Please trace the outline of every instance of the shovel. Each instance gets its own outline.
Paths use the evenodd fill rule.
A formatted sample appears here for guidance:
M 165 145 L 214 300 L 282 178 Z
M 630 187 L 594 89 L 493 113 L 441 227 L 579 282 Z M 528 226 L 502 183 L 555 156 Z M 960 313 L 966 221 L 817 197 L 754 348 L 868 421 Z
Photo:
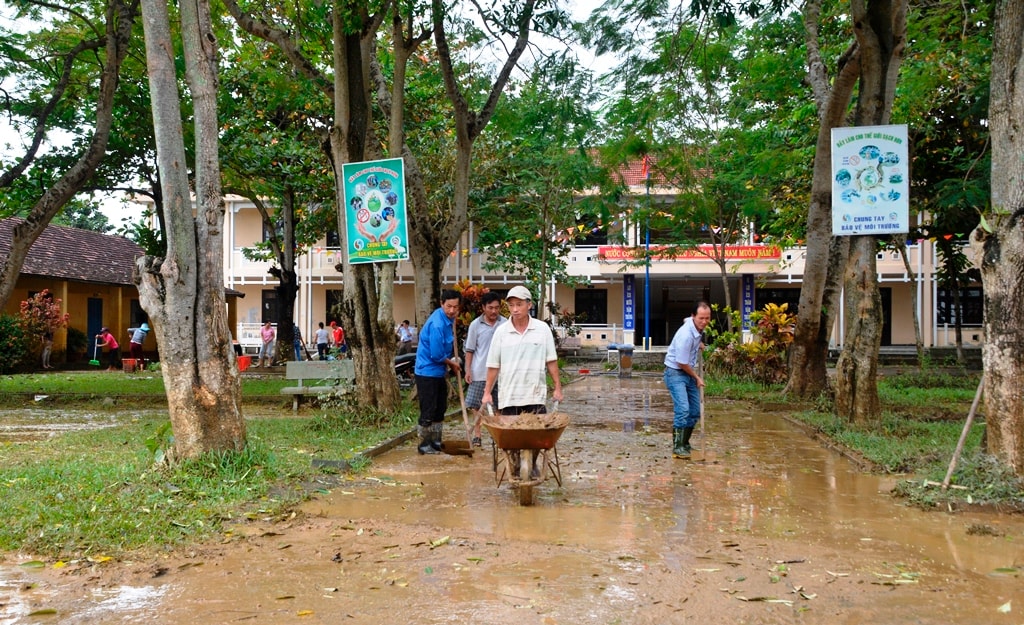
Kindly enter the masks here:
M 457 387 L 460 401 L 460 405 L 466 432 L 466 448 L 462 448 L 462 443 L 460 440 L 457 444 L 445 443 L 444 448 L 445 453 L 449 453 L 455 455 L 473 455 L 472 438 L 472 429 L 470 425 L 466 407 L 460 366 L 457 372 Z M 458 354 L 456 327 L 454 322 L 453 325 L 454 350 L 456 359 Z
M 99 343 L 94 343 L 94 354 L 93 359 L 89 361 L 89 365 L 98 366 L 101 364 L 97 357 L 98 351 Z

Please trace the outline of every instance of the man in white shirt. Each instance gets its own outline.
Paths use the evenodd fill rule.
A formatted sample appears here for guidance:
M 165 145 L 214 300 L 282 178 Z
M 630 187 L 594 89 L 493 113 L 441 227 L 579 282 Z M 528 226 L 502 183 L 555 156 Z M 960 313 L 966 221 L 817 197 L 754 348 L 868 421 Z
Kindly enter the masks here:
M 473 446 L 481 447 L 481 425 L 482 415 L 480 409 L 487 378 L 487 360 L 492 339 L 497 328 L 508 320 L 500 314 L 501 308 L 501 297 L 497 293 L 487 292 L 481 298 L 482 314 L 472 321 L 468 329 L 465 345 L 465 379 L 469 385 L 466 397 L 466 407 L 475 411 L 475 421 L 473 426 L 472 441 Z M 492 390 L 491 401 L 497 401 L 497 385 Z
M 562 401 L 562 392 L 555 343 L 550 327 L 542 321 L 530 317 L 529 313 L 533 296 L 525 286 L 516 286 L 509 291 L 507 299 L 511 320 L 495 329 L 487 359 L 487 378 L 481 402 L 482 410 L 493 402 L 492 393 L 494 386 L 498 383 L 498 407 L 501 414 L 512 415 L 524 413 L 546 414 L 545 406 L 547 395 L 546 372 L 552 378 L 554 387 L 553 396 L 554 401 Z
M 664 362 L 664 382 L 672 398 L 674 407 L 673 430 L 673 458 L 688 459 L 691 454 L 690 438 L 700 415 L 700 389 L 704 387 L 704 381 L 697 371 L 699 354 L 702 346 L 702 333 L 709 323 L 711 316 L 710 306 L 702 301 L 697 304 L 693 313 L 678 330 L 669 346 Z

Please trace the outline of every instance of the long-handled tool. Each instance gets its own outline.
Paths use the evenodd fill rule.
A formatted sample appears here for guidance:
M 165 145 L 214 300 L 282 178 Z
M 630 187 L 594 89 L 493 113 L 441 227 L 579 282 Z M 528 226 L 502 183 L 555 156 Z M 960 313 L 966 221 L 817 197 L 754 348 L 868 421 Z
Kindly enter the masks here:
M 471 456 L 473 449 L 472 442 L 472 429 L 470 425 L 465 400 L 462 380 L 461 365 L 457 372 L 457 386 L 462 414 L 466 431 L 466 436 L 470 451 Z M 453 323 L 453 346 L 454 356 L 457 360 L 458 356 L 457 332 L 455 323 Z
M 707 457 L 705 430 L 705 395 L 704 386 L 699 387 L 700 416 L 699 419 L 700 446 L 702 461 L 706 461 Z M 704 380 L 703 354 L 699 352 L 698 357 L 698 375 Z
M 89 365 L 98 366 L 101 364 L 98 358 L 98 348 L 100 344 L 98 342 L 94 342 L 94 354 L 93 359 L 89 361 Z

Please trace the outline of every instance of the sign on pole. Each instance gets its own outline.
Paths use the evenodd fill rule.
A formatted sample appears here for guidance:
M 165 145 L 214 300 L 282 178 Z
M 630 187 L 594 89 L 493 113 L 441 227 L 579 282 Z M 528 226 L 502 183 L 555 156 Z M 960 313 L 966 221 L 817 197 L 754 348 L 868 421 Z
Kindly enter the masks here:
M 623 286 L 623 328 L 626 332 L 635 330 L 635 277 L 631 274 L 625 274 Z
M 879 235 L 909 232 L 909 158 L 907 125 L 889 125 L 836 128 L 831 130 L 832 150 L 832 211 L 833 235 Z
M 401 158 L 343 164 L 345 219 L 348 263 L 386 262 L 409 260 L 406 197 L 404 185 L 404 164 Z

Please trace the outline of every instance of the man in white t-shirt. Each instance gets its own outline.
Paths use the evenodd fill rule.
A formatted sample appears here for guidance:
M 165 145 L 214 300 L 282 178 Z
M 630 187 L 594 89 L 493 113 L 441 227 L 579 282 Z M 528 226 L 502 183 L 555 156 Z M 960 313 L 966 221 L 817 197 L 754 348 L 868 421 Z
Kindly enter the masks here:
M 511 320 L 495 329 L 487 358 L 487 378 L 481 402 L 482 411 L 492 402 L 492 390 L 498 382 L 498 405 L 500 414 L 513 415 L 527 413 L 546 414 L 547 385 L 545 373 L 550 374 L 554 384 L 553 397 L 554 401 L 562 401 L 562 392 L 555 343 L 550 327 L 542 321 L 529 317 L 533 296 L 525 286 L 515 286 L 508 292 L 507 299 Z
M 496 329 L 509 320 L 501 315 L 501 296 L 489 291 L 481 296 L 482 314 L 472 321 L 469 326 L 465 343 L 465 379 L 469 386 L 466 395 L 466 407 L 473 410 L 476 416 L 472 430 L 472 446 L 481 446 L 481 426 L 482 414 L 480 408 L 487 377 L 487 360 L 492 339 Z M 496 396 L 492 390 L 491 400 L 496 402 Z

